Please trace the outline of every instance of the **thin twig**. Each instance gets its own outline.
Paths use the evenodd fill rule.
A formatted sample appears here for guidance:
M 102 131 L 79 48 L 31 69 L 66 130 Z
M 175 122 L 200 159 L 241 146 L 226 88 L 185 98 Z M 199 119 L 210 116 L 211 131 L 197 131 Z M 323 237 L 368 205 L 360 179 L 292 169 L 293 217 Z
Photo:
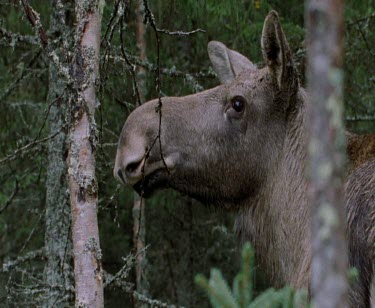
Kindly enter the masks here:
M 0 211 L 0 215 L 7 209 L 12 202 L 17 193 L 18 193 L 19 189 L 18 181 L 16 178 L 15 183 L 15 188 L 12 194 L 9 198 L 4 205 L 4 206 L 1 207 Z
M 365 44 L 369 53 L 370 53 L 370 55 L 374 57 L 374 52 L 373 54 L 372 49 L 369 44 L 367 39 L 366 38 L 365 34 L 363 32 L 359 23 L 355 24 L 357 25 L 357 29 L 361 36 L 363 41 L 364 41 Z
M 45 257 L 45 249 L 43 248 L 37 250 L 29 252 L 22 256 L 18 256 L 16 259 L 8 261 L 2 265 L 2 270 L 1 268 L 0 272 L 10 272 L 8 271 L 15 267 L 22 263 L 23 263 L 40 258 Z
M 35 71 L 31 71 L 31 68 L 39 57 L 41 53 L 41 49 L 38 49 L 36 53 L 31 59 L 28 63 L 25 69 L 22 69 L 14 81 L 11 82 L 6 88 L 3 93 L 0 94 L 0 102 L 4 102 L 7 97 L 11 95 L 13 90 L 15 90 L 20 83 L 24 80 L 36 75 Z M 39 77 L 38 75 L 35 77 Z M 40 71 L 36 71 L 39 72 L 40 74 Z
M 36 229 L 38 225 L 41 221 L 42 217 L 44 217 L 43 214 L 40 214 L 38 218 L 34 224 L 34 225 L 30 233 L 29 234 L 29 235 L 21 249 L 19 253 L 21 254 L 27 246 L 29 243 L 34 234 Z
M 120 39 L 121 45 L 120 43 L 121 51 L 121 52 L 127 65 L 128 65 L 131 76 L 132 74 L 133 83 L 137 101 L 140 106 L 141 102 L 139 90 L 137 82 L 136 75 L 135 67 L 128 59 L 124 49 L 123 30 L 123 24 L 124 20 L 122 19 L 124 18 L 123 16 L 121 20 L 120 35 Z
M 375 13 L 374 13 L 372 14 L 371 14 L 367 16 L 351 21 L 347 22 L 346 24 L 347 26 L 351 26 L 355 24 L 358 24 L 360 22 L 367 21 L 373 18 L 375 18 Z
M 121 26 L 126 11 L 128 6 L 128 2 L 126 1 L 125 1 L 124 5 L 122 0 L 118 0 L 114 5 L 114 9 L 112 13 L 109 21 L 106 28 L 106 31 L 101 42 L 101 44 L 104 48 L 104 56 L 103 58 L 104 60 L 100 71 L 104 71 L 105 64 L 108 57 L 109 50 L 112 48 L 111 43 L 115 30 L 119 23 Z
M 145 15 L 144 19 L 146 23 L 149 22 L 154 30 L 157 46 L 157 65 L 156 78 L 157 84 L 156 88 L 158 93 L 158 104 L 155 110 L 159 115 L 159 120 L 158 135 L 157 137 L 159 141 L 160 155 L 164 166 L 170 175 L 170 172 L 165 160 L 162 149 L 161 138 L 161 132 L 162 110 L 162 94 L 161 90 L 160 57 L 160 39 L 158 29 L 155 23 L 154 16 L 150 9 L 148 5 L 148 1 L 144 0 L 143 2 L 145 10 Z
M 100 210 L 103 210 L 108 208 L 111 203 L 112 203 L 114 199 L 119 193 L 121 186 L 122 185 L 117 185 L 117 186 L 114 193 L 110 196 L 109 200 L 105 203 L 105 205 L 100 207 Z
M 135 263 L 136 259 L 138 255 L 145 252 L 145 250 L 149 248 L 149 246 L 145 246 L 141 251 L 136 253 L 136 254 L 131 253 L 126 257 L 122 259 L 125 263 L 123 267 L 114 275 L 108 275 L 108 272 L 107 274 L 107 278 L 105 283 L 104 284 L 104 288 L 108 287 L 112 284 L 119 280 L 122 280 L 126 278 L 133 267 Z
M 186 73 L 182 71 L 178 70 L 174 67 L 170 68 L 160 68 L 160 75 L 166 75 L 171 77 L 194 78 L 204 78 L 213 79 L 217 77 L 215 73 L 210 71 L 206 72 L 201 71 L 197 72 Z M 142 61 L 136 56 L 129 54 L 125 48 L 125 53 L 129 61 L 129 62 L 133 62 L 132 65 L 137 65 L 142 67 L 152 72 L 157 72 L 157 65 L 154 64 L 147 61 Z M 123 62 L 127 65 L 124 58 L 116 55 L 111 56 L 107 57 L 115 62 L 113 63 L 119 62 Z
M 345 120 L 348 121 L 375 121 L 375 116 L 367 115 L 358 115 L 354 116 L 349 116 L 345 117 Z
M 157 30 L 160 34 L 161 33 L 173 36 L 188 36 L 193 35 L 197 33 L 206 33 L 206 31 L 202 29 L 197 29 L 189 32 L 179 31 L 170 31 L 165 29 L 161 29 L 157 28 Z
M 45 113 L 45 114 L 42 125 L 41 126 L 38 133 L 35 138 L 34 141 L 35 141 L 39 138 L 41 133 L 44 128 L 47 121 L 48 117 L 49 116 L 52 105 L 56 103 L 56 102 L 62 98 L 65 93 L 67 88 L 65 88 L 61 94 L 54 100 L 49 104 Z
M 58 131 L 51 135 L 41 139 L 32 141 L 32 142 L 18 149 L 13 153 L 0 160 L 0 164 L 10 160 L 14 159 L 14 157 L 23 152 L 27 150 L 40 143 L 42 143 L 51 139 L 58 135 L 65 127 L 67 125 L 63 125 Z
M 41 22 L 39 13 L 38 13 L 32 8 L 27 0 L 21 0 L 21 1 L 25 14 L 31 25 L 36 32 L 37 36 L 39 39 L 43 48 L 46 52 L 49 58 L 55 65 L 59 74 L 64 80 L 68 84 L 72 83 L 70 72 L 68 67 L 65 67 L 61 62 L 59 57 L 56 53 L 56 51 L 51 48 L 48 37 Z
M 19 33 L 12 32 L 3 28 L 0 28 L 0 38 L 10 46 L 14 48 L 15 44 L 19 42 L 34 45 L 38 44 L 37 41 L 34 36 L 27 35 L 23 35 Z

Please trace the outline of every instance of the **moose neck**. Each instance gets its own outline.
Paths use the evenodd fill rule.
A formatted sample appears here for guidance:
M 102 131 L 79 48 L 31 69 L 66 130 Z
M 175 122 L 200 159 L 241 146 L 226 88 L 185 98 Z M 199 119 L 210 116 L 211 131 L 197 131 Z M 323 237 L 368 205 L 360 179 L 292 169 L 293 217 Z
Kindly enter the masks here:
M 295 287 L 307 287 L 309 278 L 310 261 L 309 242 L 309 232 L 310 224 L 306 196 L 306 184 L 304 178 L 304 165 L 306 154 L 304 115 L 304 105 L 305 95 L 302 89 L 297 98 L 301 102 L 295 113 L 291 115 L 283 146 L 283 150 L 261 192 L 254 198 L 247 200 L 240 208 L 240 212 L 236 220 L 235 229 L 242 242 L 250 241 L 255 249 L 258 263 L 267 277 L 276 287 L 289 284 Z

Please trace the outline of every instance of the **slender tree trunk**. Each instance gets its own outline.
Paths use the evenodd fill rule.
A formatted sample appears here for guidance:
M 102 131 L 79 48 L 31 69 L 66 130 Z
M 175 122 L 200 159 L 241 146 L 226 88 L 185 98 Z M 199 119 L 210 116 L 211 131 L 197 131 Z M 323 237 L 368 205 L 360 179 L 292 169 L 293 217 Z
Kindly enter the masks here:
M 43 307 L 67 306 L 73 295 L 69 292 L 73 290 L 71 259 L 71 241 L 69 232 L 70 228 L 70 213 L 68 188 L 66 174 L 67 174 L 66 157 L 67 146 L 66 145 L 67 137 L 66 130 L 62 130 L 56 137 L 49 140 L 48 145 L 48 161 L 46 185 L 46 207 L 45 220 L 46 224 L 45 237 L 45 248 L 47 257 L 47 261 L 45 267 L 45 278 L 48 288 L 46 293 L 42 298 L 42 303 Z M 50 135 L 54 134 L 61 129 L 65 122 L 67 97 L 64 93 L 65 83 L 59 77 L 55 64 L 51 61 L 49 67 L 49 91 L 47 101 L 49 108 L 48 120 L 50 129 Z M 52 11 L 50 21 L 50 37 L 55 38 L 71 31 L 71 21 L 67 19 L 68 1 L 62 1 L 64 7 L 57 7 L 57 0 L 51 0 Z
M 311 99 L 308 109 L 310 136 L 309 151 L 310 163 L 308 172 L 309 176 L 309 194 L 312 212 L 312 275 L 311 288 L 314 306 L 320 308 L 347 307 L 347 283 L 346 279 L 347 261 L 347 247 L 345 239 L 345 205 L 343 189 L 343 180 L 345 161 L 345 140 L 343 124 L 343 83 L 342 56 L 343 34 L 343 0 L 311 0 L 307 2 L 306 11 L 308 35 L 308 89 Z
M 141 294 L 147 296 L 148 292 L 147 283 L 145 275 L 146 259 L 146 255 L 145 251 L 141 252 L 145 245 L 145 200 L 134 193 L 133 216 L 133 222 L 134 220 L 133 229 L 133 241 L 136 252 L 137 253 L 135 269 L 136 281 L 136 291 Z M 136 302 L 135 306 L 140 307 L 147 307 L 141 303 Z
M 72 215 L 72 231 L 74 262 L 76 306 L 83 307 L 104 307 L 101 260 L 102 256 L 99 243 L 99 237 L 97 217 L 98 186 L 95 174 L 95 151 L 98 136 L 94 117 L 94 113 L 97 106 L 97 101 L 95 91 L 95 84 L 98 79 L 99 56 L 100 46 L 101 14 L 105 2 L 95 0 L 81 0 L 76 2 L 75 6 L 77 27 L 76 38 L 77 45 L 75 55 L 73 77 L 75 88 L 70 107 L 71 117 L 70 121 L 69 134 L 68 174 Z
M 136 276 L 136 288 L 137 292 L 144 295 L 148 295 L 148 284 L 145 276 L 146 260 L 146 252 L 139 253 L 144 249 L 146 236 L 145 213 L 145 200 L 134 193 L 133 218 L 134 223 L 133 226 L 133 243 L 137 253 L 135 270 Z M 146 56 L 145 26 L 143 22 L 144 16 L 143 0 L 138 0 L 136 4 L 136 42 L 139 54 L 140 61 L 146 61 Z M 139 96 L 139 103 L 141 104 L 145 102 L 146 86 L 146 71 L 142 66 L 138 66 L 136 72 Z M 136 302 L 136 306 L 141 307 L 145 307 L 143 303 Z

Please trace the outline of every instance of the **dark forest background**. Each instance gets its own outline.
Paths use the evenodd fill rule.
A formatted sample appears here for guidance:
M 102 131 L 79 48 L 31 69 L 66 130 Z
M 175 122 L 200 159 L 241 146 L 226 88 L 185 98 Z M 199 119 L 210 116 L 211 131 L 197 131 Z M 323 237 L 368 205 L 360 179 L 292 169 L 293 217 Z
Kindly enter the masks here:
M 51 132 L 47 119 L 50 108 L 48 97 L 50 81 L 49 62 L 26 19 L 18 1 L 0 0 L 0 304 L 12 306 L 27 305 L 38 299 L 40 292 L 31 286 L 43 281 L 45 256 L 39 252 L 45 243 L 48 154 L 48 143 Z M 303 80 L 305 63 L 304 28 L 304 1 L 290 0 L 236 0 L 174 1 L 156 0 L 149 3 L 158 27 L 164 29 L 190 31 L 200 28 L 206 31 L 186 36 L 160 34 L 161 92 L 167 96 L 179 96 L 193 93 L 218 85 L 206 53 L 207 43 L 211 40 L 217 40 L 249 57 L 255 63 L 262 67 L 260 39 L 264 18 L 271 9 L 278 11 Z M 99 226 L 104 269 L 111 274 L 117 273 L 130 259 L 125 259 L 133 250 L 133 192 L 129 189 L 121 187 L 112 174 L 118 137 L 126 118 L 134 108 L 137 100 L 131 71 L 123 56 L 121 44 L 131 63 L 145 68 L 145 95 L 147 101 L 158 96 L 156 88 L 157 44 L 150 25 L 146 25 L 146 62 L 139 61 L 135 35 L 135 0 L 128 3 L 123 24 L 108 32 L 119 1 L 106 1 L 103 14 L 100 82 L 97 86 L 100 107 L 95 115 L 100 138 L 97 150 L 97 173 L 99 185 Z M 167 303 L 189 307 L 208 306 L 208 299 L 194 283 L 195 274 L 202 273 L 207 275 L 212 267 L 220 268 L 230 282 L 239 268 L 238 252 L 232 230 L 233 218 L 231 213 L 218 211 L 172 191 L 163 191 L 146 201 L 145 217 L 146 249 L 146 271 L 145 282 L 148 296 Z M 371 0 L 348 0 L 345 11 L 345 113 L 347 129 L 359 133 L 375 132 L 375 2 Z M 126 290 L 112 286 L 105 290 L 106 307 L 124 307 L 130 305 L 131 298 Z M 49 1 L 29 1 L 38 13 L 45 29 L 51 29 L 50 18 L 54 8 Z M 256 288 L 259 292 L 265 287 L 259 272 Z M 56 35 L 55 43 L 63 37 L 69 41 L 70 32 Z M 125 278 L 130 283 L 134 282 L 134 271 Z M 35 252 L 37 257 L 21 259 Z M 123 41 L 120 36 L 120 26 L 123 32 Z M 48 215 L 61 215 L 57 212 Z

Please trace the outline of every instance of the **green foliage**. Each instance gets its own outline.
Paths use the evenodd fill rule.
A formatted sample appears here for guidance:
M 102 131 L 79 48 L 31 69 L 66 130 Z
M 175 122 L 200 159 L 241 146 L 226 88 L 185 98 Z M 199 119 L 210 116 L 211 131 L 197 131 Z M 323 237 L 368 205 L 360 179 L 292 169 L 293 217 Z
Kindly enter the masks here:
M 240 271 L 234 279 L 232 291 L 218 269 L 212 269 L 209 281 L 202 275 L 197 275 L 195 280 L 198 285 L 206 292 L 210 300 L 211 304 L 214 308 L 262 308 L 267 307 L 272 308 L 281 307 L 285 308 L 300 307 L 308 307 L 307 298 L 307 294 L 305 290 L 294 290 L 288 286 L 278 290 L 271 288 L 263 292 L 254 298 L 253 276 L 254 262 L 254 251 L 248 242 L 244 244 L 242 251 L 242 266 Z

